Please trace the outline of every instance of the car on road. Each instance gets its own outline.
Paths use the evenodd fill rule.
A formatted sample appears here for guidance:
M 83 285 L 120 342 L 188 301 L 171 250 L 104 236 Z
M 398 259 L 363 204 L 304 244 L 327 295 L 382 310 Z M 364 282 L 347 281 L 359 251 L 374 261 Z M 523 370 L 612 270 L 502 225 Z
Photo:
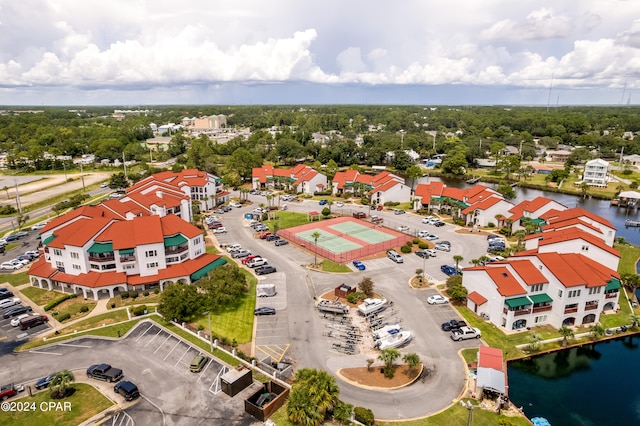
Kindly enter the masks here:
M 288 240 L 280 239 L 275 241 L 275 246 L 281 246 L 289 244 Z
M 277 272 L 276 268 L 274 266 L 266 264 L 267 265 L 260 266 L 256 268 L 255 269 L 256 274 L 259 275 L 264 275 Z
M 416 255 L 422 258 L 436 257 L 437 255 L 435 250 L 431 249 L 426 249 L 424 250 L 419 250 L 415 252 Z
M 355 268 L 362 271 L 366 269 L 366 267 L 362 262 L 358 260 L 354 260 L 352 263 Z
M 252 253 L 248 250 L 244 249 L 239 249 L 241 250 L 234 251 L 232 254 L 232 258 L 242 258 L 247 256 L 251 254 Z
M 434 249 L 442 251 L 449 252 L 451 251 L 451 249 L 450 245 L 439 243 L 437 245 L 436 243 Z
M 267 259 L 259 257 L 251 260 L 246 264 L 249 268 L 253 268 L 265 265 L 268 263 Z
M 215 234 L 227 233 L 227 231 L 225 227 L 221 226 L 222 227 L 214 228 L 212 232 Z
M 479 329 L 467 326 L 451 331 L 450 338 L 455 341 L 465 340 L 474 338 L 477 339 L 481 338 L 481 333 Z
M 441 227 L 445 225 L 445 223 L 441 221 L 436 221 L 436 222 L 432 224 L 436 227 Z
M 451 320 L 446 322 L 441 325 L 441 329 L 444 331 L 449 331 L 463 327 L 467 326 L 467 322 L 460 320 L 453 319 Z
M 136 385 L 129 381 L 121 381 L 114 386 L 114 392 L 122 395 L 126 401 L 130 401 L 140 396 L 140 393 Z
M 405 212 L 407 211 L 400 209 L 395 209 L 394 212 L 395 215 L 399 215 L 407 213 Z
M 16 306 L 18 307 L 13 307 L 9 309 L 6 309 L 3 313 L 3 318 L 5 319 L 26 313 L 32 311 L 32 308 L 29 306 Z
M 447 275 L 449 276 L 458 274 L 459 273 L 454 266 L 448 265 L 442 265 L 441 267 L 441 271 Z
M 433 234 L 429 234 L 423 237 L 423 238 L 428 241 L 433 241 L 439 239 L 439 237 L 437 235 Z
M 13 262 L 9 261 L 1 263 L 0 266 L 0 270 L 14 270 L 18 269 L 24 265 L 18 264 L 14 264 Z
M 20 325 L 20 322 L 21 320 L 30 316 L 30 314 L 24 313 L 17 316 L 10 321 L 10 325 L 13 327 L 16 327 Z
M 265 240 L 269 242 L 275 241 L 280 239 L 281 237 L 276 234 L 271 234 L 266 237 Z
M 4 309 L 12 307 L 21 303 L 20 299 L 16 297 L 12 297 L 14 298 L 7 298 L 1 301 L 0 302 L 0 309 Z
M 274 308 L 270 307 L 259 307 L 254 310 L 254 315 L 256 316 L 269 315 L 274 315 L 276 314 L 276 310 Z
M 35 389 L 37 390 L 41 390 L 47 388 L 52 380 L 55 374 L 56 373 L 52 373 L 36 381 L 35 385 Z
M 432 216 L 426 216 L 428 217 L 424 217 L 421 221 L 421 223 L 426 224 L 430 224 L 430 222 L 432 219 L 436 219 Z
M 336 207 L 340 208 L 344 207 L 344 203 L 342 202 L 337 202 L 336 205 Z
M 449 299 L 448 298 L 441 295 L 432 295 L 427 298 L 427 303 L 432 305 L 437 304 L 445 304 L 449 303 Z
M 328 200 L 324 199 L 322 199 L 319 201 L 319 205 L 326 205 L 328 202 Z
M 397 226 L 397 230 L 401 232 L 408 232 L 410 228 L 408 227 L 410 226 L 402 225 L 398 227 Z

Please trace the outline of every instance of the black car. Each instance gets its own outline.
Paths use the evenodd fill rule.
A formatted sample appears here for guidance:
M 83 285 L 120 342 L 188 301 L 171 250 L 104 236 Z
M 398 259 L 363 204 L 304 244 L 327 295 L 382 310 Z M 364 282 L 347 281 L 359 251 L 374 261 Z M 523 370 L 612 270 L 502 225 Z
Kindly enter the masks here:
M 271 241 L 275 241 L 280 239 L 280 236 L 279 236 L 275 234 L 271 234 L 266 237 L 266 241 L 271 242 Z
M 273 273 L 277 272 L 276 268 L 274 266 L 270 265 L 262 265 L 264 266 L 256 267 L 255 271 L 257 275 L 261 275 Z
M 13 297 L 14 296 L 12 292 L 10 291 L 6 291 L 4 292 L 0 292 L 0 300 L 2 300 Z
M 0 293 L 9 292 L 9 289 L 5 287 L 0 287 Z
M 38 380 L 35 384 L 36 391 L 37 390 L 39 390 L 47 388 L 50 384 L 50 383 L 54 376 L 54 374 L 50 374 L 50 375 L 44 377 Z
M 275 241 L 275 246 L 281 246 L 289 244 L 290 243 L 286 240 L 282 239 L 279 239 Z
M 267 315 L 274 315 L 276 314 L 276 310 L 274 308 L 270 307 L 259 307 L 261 308 L 256 308 L 254 311 L 254 315 L 258 316 Z
M 444 323 L 440 326 L 443 331 L 449 331 L 458 329 L 462 327 L 467 326 L 466 322 L 461 320 L 457 320 L 453 319 Z
M 125 399 L 126 401 L 130 401 L 140 396 L 139 390 L 136 385 L 131 382 L 127 381 L 121 381 L 114 386 L 114 392 L 121 394 Z
M 434 226 L 439 227 L 441 227 L 445 225 L 445 223 L 441 221 L 438 221 L 434 223 Z
M 13 235 L 6 236 L 5 239 L 8 242 L 15 241 L 19 239 L 20 237 L 16 234 L 11 234 Z
M 16 306 L 18 307 L 13 307 L 6 310 L 3 314 L 3 318 L 5 319 L 26 313 L 32 311 L 32 308 L 29 306 Z

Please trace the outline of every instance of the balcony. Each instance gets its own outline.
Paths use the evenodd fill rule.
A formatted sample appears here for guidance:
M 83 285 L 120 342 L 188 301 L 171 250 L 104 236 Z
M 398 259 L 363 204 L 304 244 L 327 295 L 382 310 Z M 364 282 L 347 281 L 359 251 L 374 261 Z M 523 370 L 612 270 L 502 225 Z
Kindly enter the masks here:
M 598 304 L 592 304 L 590 305 L 586 305 L 584 309 L 585 311 L 598 309 Z
M 619 293 L 617 292 L 612 292 L 610 293 L 605 293 L 605 297 L 606 299 L 617 298 Z
M 572 307 L 574 308 L 565 308 L 564 312 L 565 314 L 574 313 L 578 312 L 578 308 L 576 307 Z
M 184 252 L 188 250 L 188 245 L 181 245 L 183 246 L 179 246 L 165 247 L 165 254 L 167 255 L 174 254 L 178 254 Z
M 115 256 L 111 255 L 112 256 L 91 256 L 90 254 L 89 259 L 89 261 L 94 262 L 112 262 L 115 260 Z
M 120 263 L 124 263 L 137 261 L 136 260 L 136 256 L 120 256 Z
M 514 316 L 518 317 L 517 316 L 527 315 L 531 314 L 531 311 L 528 309 L 523 309 L 514 311 L 513 310 Z
M 535 313 L 550 311 L 552 310 L 552 306 L 550 305 L 546 306 L 544 306 L 534 307 L 532 312 Z

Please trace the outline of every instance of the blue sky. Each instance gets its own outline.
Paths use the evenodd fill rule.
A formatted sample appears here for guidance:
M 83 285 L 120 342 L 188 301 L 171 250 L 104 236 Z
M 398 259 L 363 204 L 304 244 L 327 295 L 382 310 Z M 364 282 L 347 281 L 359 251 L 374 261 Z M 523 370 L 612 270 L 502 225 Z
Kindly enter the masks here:
M 435 0 L 367 1 L 241 0 L 230 2 L 194 0 L 185 5 L 164 0 L 144 1 L 0 0 L 0 104 L 34 105 L 253 104 L 309 103 L 387 104 L 512 104 L 516 105 L 595 104 L 637 104 L 640 67 L 640 2 L 632 0 L 509 0 Z

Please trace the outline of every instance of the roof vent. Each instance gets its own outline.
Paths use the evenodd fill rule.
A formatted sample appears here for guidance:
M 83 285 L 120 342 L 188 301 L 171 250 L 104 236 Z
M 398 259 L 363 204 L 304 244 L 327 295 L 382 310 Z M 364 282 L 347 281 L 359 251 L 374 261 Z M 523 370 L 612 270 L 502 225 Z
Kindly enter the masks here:
M 507 278 L 508 276 L 509 275 L 505 272 L 502 273 L 502 274 L 504 278 Z

